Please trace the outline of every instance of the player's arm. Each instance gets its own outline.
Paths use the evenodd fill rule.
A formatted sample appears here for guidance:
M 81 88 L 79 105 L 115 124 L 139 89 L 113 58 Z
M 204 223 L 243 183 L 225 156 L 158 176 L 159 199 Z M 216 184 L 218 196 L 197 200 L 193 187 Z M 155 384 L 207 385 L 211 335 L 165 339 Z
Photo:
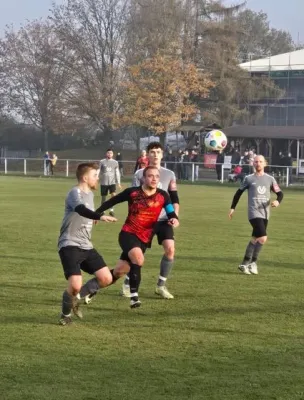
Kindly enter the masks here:
M 136 162 L 135 166 L 134 173 L 135 174 L 139 167 L 139 159 L 137 159 Z
M 80 189 L 76 188 L 70 193 L 67 201 L 69 206 L 70 207 L 79 215 L 85 218 L 97 221 L 101 219 L 99 214 L 96 212 L 86 207 L 85 202 L 83 199 L 82 194 Z
M 120 189 L 121 189 L 121 179 L 119 167 L 118 161 L 117 164 L 115 168 L 115 179 L 117 184 Z
M 114 207 L 115 205 L 129 200 L 130 188 L 128 188 L 123 191 L 115 196 L 104 202 L 96 211 L 100 215 L 105 211 L 110 208 Z
M 140 187 L 141 185 L 141 183 L 139 177 L 138 171 L 136 172 L 135 173 L 132 180 L 132 187 Z
M 237 190 L 233 198 L 230 209 L 229 216 L 228 214 L 229 219 L 231 219 L 238 203 L 242 195 L 247 188 L 248 190 L 249 184 L 246 176 L 245 178 L 241 184 L 240 188 Z
M 168 222 L 174 227 L 178 227 L 179 226 L 179 222 L 178 217 L 174 209 L 174 207 L 169 196 L 166 192 L 163 192 L 164 197 L 165 199 L 164 208 L 168 218 Z
M 271 205 L 273 207 L 278 207 L 282 201 L 284 196 L 284 195 L 279 186 L 274 178 L 273 177 L 273 182 L 271 187 L 271 191 L 275 193 L 277 195 L 277 199 L 272 202 Z
M 170 182 L 168 189 L 168 192 L 175 211 L 176 215 L 179 215 L 179 198 L 177 188 L 176 179 L 174 174 L 174 177 Z

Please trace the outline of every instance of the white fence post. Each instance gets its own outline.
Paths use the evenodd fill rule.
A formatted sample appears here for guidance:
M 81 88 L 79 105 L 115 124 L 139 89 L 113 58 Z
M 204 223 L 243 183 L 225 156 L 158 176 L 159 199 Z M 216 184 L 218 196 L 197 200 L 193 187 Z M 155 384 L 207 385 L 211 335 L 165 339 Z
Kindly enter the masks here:
M 27 161 L 28 160 L 24 159 L 24 175 L 28 174 L 27 173 Z
M 69 175 L 69 160 L 66 160 L 66 177 L 70 176 Z
M 7 173 L 7 160 L 5 157 L 4 162 L 4 169 L 6 175 Z
M 289 175 L 290 171 L 289 172 L 289 167 L 287 167 L 286 172 L 286 187 L 290 186 L 289 185 L 289 179 L 290 179 Z
M 192 165 L 192 177 L 191 181 L 194 182 L 195 180 L 195 166 L 193 162 Z
M 224 181 L 224 164 L 222 164 L 221 167 L 221 183 L 225 182 Z

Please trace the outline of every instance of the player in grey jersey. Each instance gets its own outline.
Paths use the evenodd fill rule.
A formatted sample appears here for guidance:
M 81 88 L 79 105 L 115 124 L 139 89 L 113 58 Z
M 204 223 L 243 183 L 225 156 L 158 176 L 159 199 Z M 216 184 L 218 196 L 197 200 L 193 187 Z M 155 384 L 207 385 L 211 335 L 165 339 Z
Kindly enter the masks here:
M 258 274 L 257 262 L 258 256 L 263 246 L 267 240 L 267 233 L 266 231 L 270 214 L 270 206 L 275 208 L 279 206 L 283 198 L 283 194 L 274 177 L 265 173 L 264 171 L 266 163 L 264 156 L 258 155 L 254 158 L 254 163 L 255 173 L 251 175 L 246 176 L 240 187 L 234 196 L 229 214 L 231 220 L 236 207 L 241 196 L 245 190 L 248 190 L 248 219 L 253 228 L 252 238 L 247 246 L 244 258 L 239 268 L 240 271 L 245 274 Z M 277 199 L 271 202 L 271 192 L 273 192 L 277 195 Z
M 65 277 L 68 281 L 68 288 L 63 292 L 62 305 L 62 314 L 59 322 L 62 326 L 71 323 L 71 311 L 80 318 L 83 318 L 78 307 L 77 295 L 82 291 L 82 298 L 96 289 L 107 286 L 115 280 L 114 276 L 107 266 L 102 257 L 93 247 L 91 240 L 91 233 L 94 219 L 96 221 L 101 220 L 107 222 L 116 222 L 115 218 L 108 216 L 102 216 L 94 211 L 94 196 L 92 190 L 96 190 L 98 186 L 98 164 L 92 163 L 85 163 L 78 165 L 76 174 L 79 184 L 69 191 L 65 203 L 65 211 L 58 242 L 58 246 L 59 254 L 63 268 Z M 81 270 L 96 276 L 82 287 L 82 279 Z
M 106 158 L 100 161 L 100 180 L 101 200 L 101 204 L 105 203 L 108 192 L 112 198 L 116 193 L 116 189 L 117 191 L 116 184 L 120 190 L 121 189 L 120 180 L 121 179 L 120 174 L 119 165 L 117 161 L 113 159 L 113 153 L 112 149 L 108 149 L 106 153 Z M 110 215 L 114 217 L 114 210 L 113 207 L 110 211 Z

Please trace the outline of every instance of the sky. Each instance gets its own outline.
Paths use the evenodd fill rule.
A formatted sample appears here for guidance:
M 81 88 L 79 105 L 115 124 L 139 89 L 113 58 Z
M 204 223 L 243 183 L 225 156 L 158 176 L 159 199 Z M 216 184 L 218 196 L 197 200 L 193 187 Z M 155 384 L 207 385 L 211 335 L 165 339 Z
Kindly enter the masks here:
M 267 13 L 272 27 L 289 31 L 292 35 L 295 42 L 298 42 L 299 37 L 300 42 L 304 42 L 304 26 L 303 22 L 304 8 L 304 0 L 247 0 L 247 7 L 257 11 L 262 10 Z M 33 19 L 47 16 L 53 0 L 0 0 L 0 36 L 2 36 L 6 25 L 9 24 L 13 24 L 17 28 L 28 19 Z M 242 1 L 234 0 L 233 1 L 225 0 L 225 4 L 236 4 Z M 57 3 L 61 3 L 63 0 L 56 0 Z

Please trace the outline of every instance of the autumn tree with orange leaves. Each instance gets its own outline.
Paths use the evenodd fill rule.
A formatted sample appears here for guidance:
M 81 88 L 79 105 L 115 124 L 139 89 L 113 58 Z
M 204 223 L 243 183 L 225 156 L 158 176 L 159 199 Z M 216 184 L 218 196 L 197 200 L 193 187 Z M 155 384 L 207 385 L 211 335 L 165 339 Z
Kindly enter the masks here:
M 189 63 L 185 64 L 180 60 L 160 55 L 156 55 L 155 57 L 145 60 L 140 63 L 129 68 L 129 78 L 123 85 L 125 90 L 123 103 L 120 114 L 115 118 L 117 126 L 130 125 L 135 125 L 147 128 L 157 134 L 159 134 L 176 129 L 182 122 L 191 118 L 197 114 L 198 110 L 195 100 L 207 97 L 210 89 L 214 86 L 208 74 L 198 70 L 193 64 Z

